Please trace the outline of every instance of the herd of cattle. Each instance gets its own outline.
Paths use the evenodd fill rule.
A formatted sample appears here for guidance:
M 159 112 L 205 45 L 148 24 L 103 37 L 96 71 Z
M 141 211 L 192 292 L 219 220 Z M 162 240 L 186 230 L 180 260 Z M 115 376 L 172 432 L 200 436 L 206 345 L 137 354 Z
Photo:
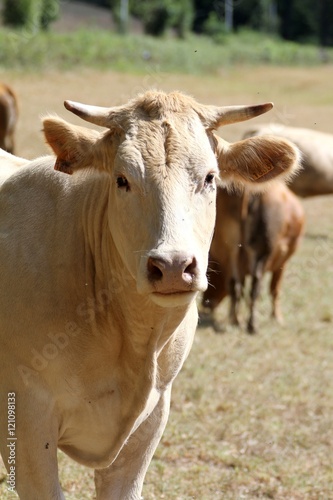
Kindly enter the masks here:
M 210 250 L 209 280 L 211 285 L 203 294 L 202 305 L 212 318 L 215 329 L 220 331 L 221 327 L 212 314 L 224 297 L 230 295 L 230 320 L 232 324 L 239 325 L 238 310 L 240 300 L 243 294 L 245 279 L 248 274 L 251 278 L 250 305 L 250 313 L 247 325 L 247 332 L 252 333 L 256 332 L 255 305 L 263 275 L 267 270 L 272 273 L 270 287 L 273 303 L 272 316 L 281 322 L 282 316 L 279 307 L 279 299 L 282 275 L 287 261 L 295 251 L 300 240 L 304 226 L 304 213 L 299 197 L 304 198 L 319 195 L 333 194 L 333 135 L 314 130 L 270 124 L 251 128 L 244 135 L 244 139 L 256 136 L 275 136 L 287 139 L 297 146 L 302 155 L 302 169 L 288 183 L 288 187 L 283 183 L 275 183 L 260 195 L 245 191 L 240 193 L 221 188 L 217 194 L 217 211 L 215 231 Z
M 250 317 L 246 328 L 252 333 L 256 331 L 254 308 L 262 276 L 267 270 L 272 272 L 271 290 L 274 316 L 280 321 L 279 298 L 282 274 L 287 260 L 296 250 L 304 225 L 303 208 L 295 193 L 304 196 L 333 192 L 333 138 L 325 134 L 284 127 L 251 129 L 242 140 L 229 144 L 214 132 L 220 126 L 249 119 L 271 110 L 272 104 L 220 107 L 203 105 L 181 93 L 148 92 L 119 107 L 105 108 L 66 101 L 64 107 L 84 120 L 106 128 L 103 133 L 70 124 L 54 116 L 43 121 L 45 139 L 55 154 L 31 161 L 13 156 L 13 134 L 18 109 L 13 91 L 2 84 L 0 97 L 1 151 L 0 242 L 1 287 L 0 300 L 0 378 L 2 386 L 0 405 L 1 453 L 21 499 L 64 499 L 58 477 L 57 446 L 81 464 L 94 468 L 97 499 L 140 499 L 144 477 L 168 418 L 172 383 L 190 350 L 198 320 L 197 295 L 202 294 L 203 307 L 213 312 L 225 296 L 231 296 L 230 319 L 239 324 L 238 308 L 247 275 L 252 277 Z M 7 413 L 9 396 L 19 424 L 11 443 L 16 455 L 12 471 Z M 312 143 L 322 139 L 327 146 L 327 157 L 320 157 L 323 147 L 316 149 Z M 300 166 L 300 150 L 303 156 L 303 170 Z M 284 183 L 291 178 L 290 189 Z

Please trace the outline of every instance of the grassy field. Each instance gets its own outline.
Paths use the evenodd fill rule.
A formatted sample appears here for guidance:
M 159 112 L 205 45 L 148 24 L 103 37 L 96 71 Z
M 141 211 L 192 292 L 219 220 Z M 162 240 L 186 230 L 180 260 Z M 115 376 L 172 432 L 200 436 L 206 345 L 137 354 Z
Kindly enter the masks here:
M 216 335 L 210 327 L 199 325 L 193 348 L 183 370 L 174 385 L 171 414 L 166 430 L 147 475 L 143 494 L 145 499 L 191 500 L 231 500 L 246 499 L 303 500 L 333 499 L 332 448 L 333 444 L 333 241 L 332 196 L 303 201 L 307 217 L 306 230 L 300 249 L 289 264 L 283 286 L 282 306 L 286 325 L 280 328 L 269 319 L 269 301 L 264 289 L 260 303 L 259 318 L 260 334 L 249 337 L 244 331 L 230 328 L 224 334 Z M 53 112 L 77 124 L 78 119 L 63 109 L 62 102 L 66 98 L 99 105 L 119 104 L 138 92 L 152 86 L 168 90 L 176 88 L 190 93 L 203 102 L 219 104 L 234 104 L 275 101 L 275 109 L 268 115 L 258 118 L 256 122 L 279 122 L 332 132 L 333 101 L 332 90 L 333 69 L 330 65 L 313 68 L 221 67 L 218 76 L 188 76 L 163 73 L 147 63 L 146 71 L 138 76 L 95 70 L 22 74 L 14 71 L 2 72 L 1 78 L 13 85 L 19 97 L 21 117 L 18 130 L 17 154 L 31 158 L 47 151 L 41 135 L 40 115 Z M 70 500 L 94 499 L 92 473 L 59 454 L 61 479 L 66 498 Z M 243 123 L 221 129 L 219 133 L 229 140 L 237 140 L 249 124 Z M 9 500 L 4 467 L 0 466 L 0 499 Z M 222 304 L 219 313 L 222 320 L 226 314 L 227 304 Z
M 257 32 L 241 31 L 236 34 L 225 36 L 220 43 L 215 43 L 210 37 L 190 35 L 183 40 L 168 36 L 161 38 L 131 34 L 125 37 L 110 30 L 95 28 L 75 29 L 75 27 L 66 33 L 57 31 L 42 33 L 24 30 L 14 31 L 3 28 L 0 31 L 0 67 L 27 71 L 59 69 L 64 70 L 87 66 L 97 68 L 140 73 L 144 72 L 147 63 L 158 66 L 169 72 L 195 74 L 216 74 L 221 66 L 228 66 L 236 64 L 259 65 L 257 64 L 300 66 L 305 65 L 314 66 L 324 60 L 333 62 L 333 49 L 329 48 L 324 52 L 314 45 L 299 44 L 291 42 L 283 42 L 276 37 Z

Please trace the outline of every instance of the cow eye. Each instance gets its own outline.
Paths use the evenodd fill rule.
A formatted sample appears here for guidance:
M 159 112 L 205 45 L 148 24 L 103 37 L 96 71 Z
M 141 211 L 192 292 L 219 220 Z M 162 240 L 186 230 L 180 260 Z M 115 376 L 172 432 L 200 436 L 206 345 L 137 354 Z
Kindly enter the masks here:
M 126 178 L 123 176 L 118 176 L 117 179 L 117 184 L 118 188 L 122 189 L 126 189 L 124 190 L 129 191 L 130 187 L 128 182 Z
M 213 185 L 212 184 L 215 178 L 215 175 L 212 173 L 210 173 L 206 176 L 205 181 L 205 186 Z

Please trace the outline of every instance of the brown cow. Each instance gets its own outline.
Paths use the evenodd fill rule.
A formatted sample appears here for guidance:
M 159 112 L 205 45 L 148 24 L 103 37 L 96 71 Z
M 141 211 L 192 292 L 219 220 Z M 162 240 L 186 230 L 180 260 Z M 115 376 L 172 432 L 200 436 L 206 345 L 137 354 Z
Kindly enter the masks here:
M 18 109 L 16 96 L 10 87 L 4 83 L 0 83 L 0 148 L 1 148 L 10 153 L 14 153 L 14 135 L 18 114 Z
M 303 162 L 302 160 L 303 168 L 299 174 L 293 178 L 289 186 L 292 191 L 299 196 L 303 197 L 307 197 L 319 195 L 333 194 L 333 135 L 315 130 L 286 126 L 279 124 L 266 124 L 251 128 L 245 133 L 244 138 L 260 135 L 272 135 L 287 139 L 291 141 L 298 147 L 302 154 Z
M 282 275 L 287 261 L 295 251 L 301 237 L 304 221 L 304 212 L 301 204 L 295 195 L 282 183 L 276 183 L 263 194 L 251 194 L 246 191 L 242 194 L 229 192 L 224 188 L 219 188 L 217 196 L 217 216 L 214 236 L 211 244 L 210 255 L 209 287 L 204 293 L 202 302 L 207 311 L 213 312 L 226 295 L 231 295 L 230 320 L 232 324 L 239 325 L 238 309 L 245 282 L 246 275 L 250 275 L 252 279 L 250 298 L 250 313 L 247 326 L 247 332 L 256 333 L 255 305 L 263 275 L 267 270 L 272 273 L 270 288 L 273 303 L 272 316 L 282 323 L 279 303 Z M 215 329 L 220 329 L 219 325 L 214 321 Z

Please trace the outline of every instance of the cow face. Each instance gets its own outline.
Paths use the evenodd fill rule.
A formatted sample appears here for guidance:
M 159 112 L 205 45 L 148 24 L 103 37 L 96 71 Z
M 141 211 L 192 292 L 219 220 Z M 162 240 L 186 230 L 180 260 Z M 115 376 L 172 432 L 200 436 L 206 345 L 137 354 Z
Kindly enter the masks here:
M 190 98 L 176 93 L 167 95 L 159 92 L 150 92 L 122 107 L 106 109 L 66 102 L 66 107 L 88 121 L 108 127 L 110 131 L 100 137 L 54 119 L 44 120 L 44 128 L 47 139 L 57 155 L 56 169 L 69 173 L 88 164 L 108 172 L 110 181 L 110 190 L 108 202 L 108 223 L 113 241 L 127 269 L 136 282 L 138 292 L 151 298 L 154 303 L 164 307 L 186 305 L 190 303 L 198 292 L 207 289 L 206 273 L 209 249 L 215 221 L 216 180 L 220 169 L 225 182 L 251 183 L 274 176 L 274 171 L 290 170 L 291 162 L 281 158 L 285 147 L 291 151 L 292 146 L 274 147 L 274 161 L 278 159 L 278 168 L 268 162 L 270 142 L 260 143 L 256 149 L 254 142 L 248 144 L 253 157 L 250 163 L 246 155 L 246 141 L 230 145 L 213 135 L 212 130 L 223 122 L 229 122 L 245 119 L 268 110 L 272 105 L 250 107 L 220 108 L 200 105 Z
M 138 119 L 127 132 L 117 151 L 112 176 L 112 192 L 110 199 L 112 204 L 109 221 L 111 232 L 120 255 L 126 256 L 126 264 L 132 275 L 136 279 L 138 292 L 142 294 L 149 294 L 154 302 L 163 306 L 188 303 L 198 291 L 206 290 L 207 284 L 206 272 L 209 247 L 214 227 L 215 215 L 216 180 L 218 173 L 216 157 L 208 137 L 198 116 L 194 114 L 190 117 L 166 116 L 159 120 Z

